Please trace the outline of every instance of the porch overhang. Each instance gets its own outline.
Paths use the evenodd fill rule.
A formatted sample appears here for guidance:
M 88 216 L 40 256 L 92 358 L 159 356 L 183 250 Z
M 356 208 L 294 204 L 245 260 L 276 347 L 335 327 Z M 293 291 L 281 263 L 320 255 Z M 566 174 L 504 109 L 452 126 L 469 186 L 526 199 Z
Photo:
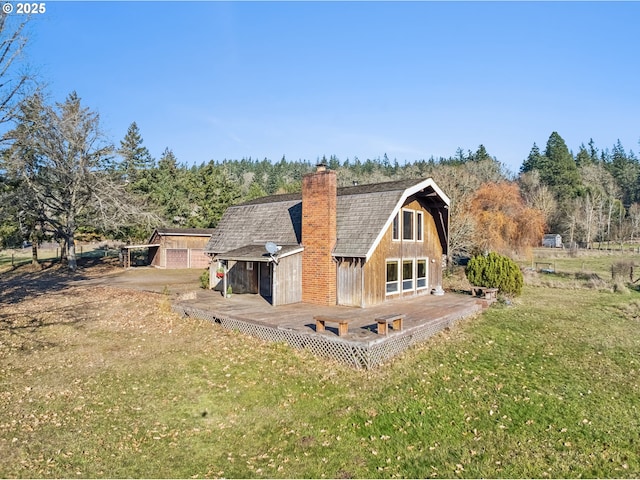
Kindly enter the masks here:
M 269 254 L 265 249 L 264 244 L 251 244 L 219 254 L 214 254 L 214 260 L 231 261 L 235 261 L 270 262 L 275 262 L 277 259 L 303 252 L 304 248 L 298 245 L 283 245 L 279 251 L 274 255 Z
M 135 249 L 141 249 L 154 247 L 158 247 L 161 245 L 159 244 L 139 244 L 137 245 L 125 245 L 120 248 L 123 249 L 130 250 Z

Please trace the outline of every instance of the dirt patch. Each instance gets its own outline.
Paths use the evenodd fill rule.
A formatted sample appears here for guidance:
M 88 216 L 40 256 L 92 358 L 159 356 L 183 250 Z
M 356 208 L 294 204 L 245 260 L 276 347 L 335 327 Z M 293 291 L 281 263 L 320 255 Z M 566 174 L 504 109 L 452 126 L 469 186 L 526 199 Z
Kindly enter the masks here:
M 152 324 L 164 328 L 171 329 L 175 315 L 171 311 L 171 301 L 175 296 L 199 289 L 199 270 L 159 270 L 151 268 L 131 269 L 126 270 L 118 266 L 117 259 L 105 259 L 82 261 L 76 272 L 69 272 L 65 267 L 55 264 L 45 265 L 40 269 L 24 266 L 0 275 L 0 351 L 32 351 L 65 344 L 71 339 L 50 334 L 59 327 L 70 327 L 77 331 L 89 329 L 98 324 L 104 327 L 105 322 L 116 329 L 129 329 L 143 319 L 154 318 Z
M 108 286 L 175 295 L 190 291 L 197 290 L 200 286 L 199 278 L 203 271 L 196 269 L 164 270 L 147 267 L 142 267 L 127 269 L 120 267 L 117 259 L 108 257 L 96 259 L 80 259 L 76 272 L 71 272 L 64 266 L 57 263 L 43 263 L 40 268 L 34 268 L 30 265 L 26 265 L 0 275 L 0 304 L 7 304 L 19 302 L 30 298 L 34 298 L 46 293 L 55 293 L 76 286 Z
M 119 268 L 118 270 L 107 275 L 84 280 L 79 282 L 81 285 L 100 285 L 135 289 L 135 290 L 169 294 L 178 294 L 199 289 L 200 287 L 200 276 L 203 271 L 198 269 L 171 269 L 167 270 L 150 267 L 135 267 L 137 268 L 125 269 Z

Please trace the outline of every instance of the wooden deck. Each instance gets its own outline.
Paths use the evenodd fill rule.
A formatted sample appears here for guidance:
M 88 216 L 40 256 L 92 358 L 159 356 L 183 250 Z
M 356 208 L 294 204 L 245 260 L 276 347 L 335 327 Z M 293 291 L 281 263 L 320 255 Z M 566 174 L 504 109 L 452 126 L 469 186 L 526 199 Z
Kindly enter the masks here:
M 396 355 L 411 345 L 424 340 L 461 319 L 472 315 L 482 310 L 482 303 L 470 295 L 447 293 L 441 296 L 425 295 L 389 301 L 379 306 L 367 308 L 358 308 L 334 306 L 321 306 L 302 303 L 274 307 L 258 295 L 234 295 L 230 298 L 223 298 L 219 292 L 201 290 L 196 293 L 178 299 L 174 304 L 174 310 L 184 315 L 206 319 L 219 323 L 226 328 L 236 329 L 265 340 L 284 341 L 297 348 L 309 348 L 319 355 L 332 357 L 356 367 L 371 368 Z M 376 318 L 394 314 L 404 314 L 402 331 L 389 330 L 387 335 L 378 335 Z M 314 317 L 319 315 L 349 319 L 348 332 L 338 336 L 338 324 L 327 324 L 324 332 L 317 332 Z

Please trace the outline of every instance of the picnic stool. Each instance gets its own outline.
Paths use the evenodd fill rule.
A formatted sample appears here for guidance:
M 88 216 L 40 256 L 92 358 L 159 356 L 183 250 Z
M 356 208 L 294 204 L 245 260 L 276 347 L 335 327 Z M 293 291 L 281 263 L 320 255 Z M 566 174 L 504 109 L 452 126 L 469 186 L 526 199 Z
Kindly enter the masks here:
M 392 323 L 393 330 L 402 330 L 403 326 L 403 319 L 405 318 L 405 314 L 390 314 L 377 317 L 375 319 L 377 323 L 377 333 L 381 335 L 387 335 L 388 331 L 388 325 Z
M 313 317 L 316 323 L 316 332 L 325 332 L 325 323 L 329 322 L 338 324 L 338 336 L 345 336 L 348 332 L 348 323 L 351 319 L 344 318 L 318 315 Z

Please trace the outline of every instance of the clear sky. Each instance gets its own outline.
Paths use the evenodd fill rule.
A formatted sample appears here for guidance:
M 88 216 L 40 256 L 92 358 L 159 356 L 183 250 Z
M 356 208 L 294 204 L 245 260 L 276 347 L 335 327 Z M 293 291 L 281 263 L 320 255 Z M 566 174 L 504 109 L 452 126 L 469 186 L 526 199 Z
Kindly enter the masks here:
M 51 100 L 61 101 L 74 89 L 88 107 L 99 112 L 105 132 L 117 144 L 135 120 L 149 150 L 157 160 L 166 146 L 172 149 L 181 163 L 189 164 L 242 157 L 315 161 L 324 155 L 341 159 L 389 157 L 400 162 L 454 155 L 457 148 L 475 151 L 480 144 L 513 171 L 517 171 L 535 142 L 543 149 L 550 134 L 556 130 L 574 153 L 592 138 L 599 149 L 610 148 L 619 138 L 626 150 L 640 151 L 640 2 L 294 2 L 46 1 L 46 13 L 33 16 L 27 60 L 47 84 Z

